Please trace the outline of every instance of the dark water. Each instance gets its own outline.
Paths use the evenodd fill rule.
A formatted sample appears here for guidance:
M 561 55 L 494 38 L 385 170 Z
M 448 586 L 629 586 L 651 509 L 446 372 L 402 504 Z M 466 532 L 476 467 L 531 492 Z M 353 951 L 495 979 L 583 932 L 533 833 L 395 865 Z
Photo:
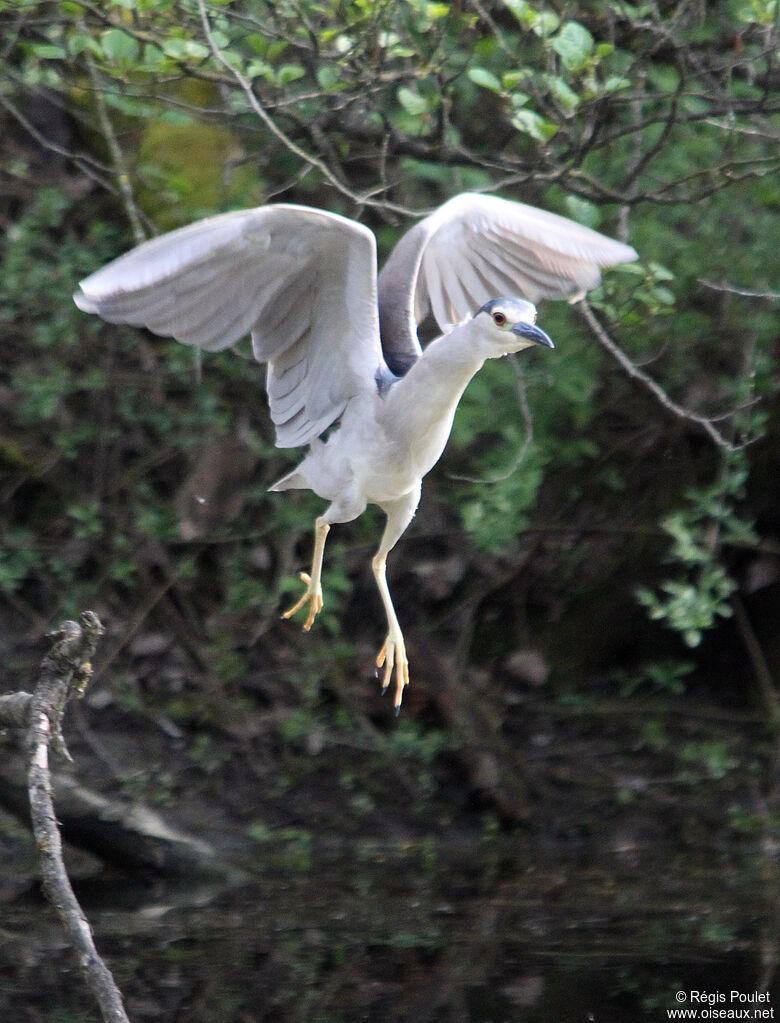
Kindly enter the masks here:
M 452 842 L 440 837 L 409 843 L 370 842 L 316 846 L 293 834 L 250 866 L 252 881 L 232 884 L 133 882 L 119 876 L 76 886 L 100 948 L 113 969 L 133 1021 L 222 1021 L 226 1023 L 376 1021 L 599 1021 L 605 1023 L 671 1019 L 670 1010 L 695 1009 L 699 1018 L 779 1018 L 773 1015 L 737 1016 L 736 1011 L 774 1013 L 780 990 L 774 983 L 778 898 L 773 872 L 774 851 L 758 846 L 730 853 L 690 855 L 645 867 L 642 848 L 627 849 L 605 862 L 581 862 L 567 853 L 549 853 L 544 862 L 510 838 Z M 98 1018 L 49 908 L 29 888 L 6 900 L 0 937 L 0 1019 L 74 1023 Z

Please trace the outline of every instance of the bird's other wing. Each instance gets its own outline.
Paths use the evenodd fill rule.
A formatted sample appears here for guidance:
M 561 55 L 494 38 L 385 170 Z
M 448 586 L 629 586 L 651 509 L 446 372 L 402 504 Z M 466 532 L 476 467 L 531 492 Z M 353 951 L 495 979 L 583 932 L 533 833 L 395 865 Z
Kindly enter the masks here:
M 417 339 L 409 336 L 431 311 L 442 331 L 477 311 L 486 301 L 499 295 L 515 295 L 536 303 L 543 298 L 569 298 L 593 288 L 600 280 L 600 268 L 637 259 L 635 249 L 559 215 L 524 204 L 491 196 L 465 193 L 449 200 L 405 235 L 393 251 L 379 278 L 379 305 L 383 347 L 390 366 L 394 351 L 420 351 Z
M 349 399 L 375 386 L 376 372 L 384 366 L 379 339 L 376 293 L 376 253 L 374 236 L 366 227 L 346 218 L 308 207 L 279 204 L 214 216 L 146 242 L 81 282 L 74 299 L 79 308 L 113 322 L 140 326 L 208 351 L 224 350 L 251 332 L 255 359 L 268 363 L 267 384 L 271 414 L 280 448 L 307 444 L 340 417 Z

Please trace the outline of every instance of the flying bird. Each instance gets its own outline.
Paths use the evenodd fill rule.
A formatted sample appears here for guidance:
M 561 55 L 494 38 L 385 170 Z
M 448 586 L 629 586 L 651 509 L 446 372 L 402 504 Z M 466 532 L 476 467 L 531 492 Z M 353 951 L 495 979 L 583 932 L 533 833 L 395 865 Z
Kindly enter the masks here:
M 144 243 L 82 281 L 74 299 L 79 308 L 111 322 L 140 326 L 206 351 L 222 351 L 250 333 L 255 360 L 267 364 L 266 390 L 278 448 L 310 445 L 301 463 L 271 487 L 272 492 L 308 488 L 329 504 L 315 522 L 312 570 L 300 574 L 306 591 L 283 617 L 308 611 L 303 627 L 308 632 L 323 605 L 321 576 L 325 543 L 331 524 L 353 521 L 373 502 L 386 513 L 386 527 L 371 565 L 387 618 L 387 635 L 375 661 L 386 691 L 394 677 L 396 712 L 409 679 L 407 652 L 386 579 L 386 558 L 410 523 L 420 500 L 421 481 L 442 455 L 462 392 L 485 361 L 535 345 L 555 347 L 536 323 L 535 303 L 544 298 L 571 298 L 596 286 L 602 268 L 637 259 L 634 249 L 561 216 L 510 200 L 469 193 L 455 196 L 403 235 L 378 276 L 375 236 L 368 228 L 343 216 L 304 206 L 277 204 L 213 216 Z M 431 314 L 442 334 L 422 350 L 417 329 Z

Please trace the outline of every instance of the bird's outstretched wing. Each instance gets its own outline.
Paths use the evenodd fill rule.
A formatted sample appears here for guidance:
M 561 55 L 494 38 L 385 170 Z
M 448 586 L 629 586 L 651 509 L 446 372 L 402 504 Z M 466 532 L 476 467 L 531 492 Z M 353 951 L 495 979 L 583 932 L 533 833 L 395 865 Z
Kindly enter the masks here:
M 268 363 L 267 387 L 278 447 L 308 444 L 340 416 L 350 398 L 375 385 L 374 377 L 383 364 L 378 329 L 375 238 L 367 228 L 343 217 L 307 207 L 279 204 L 214 216 L 147 242 L 82 281 L 74 300 L 81 309 L 98 314 L 109 322 L 145 326 L 154 332 L 209 351 L 224 350 L 251 332 L 255 359 Z
M 491 196 L 466 193 L 454 197 L 404 235 L 394 249 L 380 275 L 378 288 L 382 345 L 389 365 L 399 371 L 421 354 L 416 329 L 431 311 L 442 331 L 477 311 L 485 302 L 500 295 L 523 297 L 534 304 L 543 298 L 569 298 L 594 287 L 600 281 L 600 268 L 636 260 L 636 250 L 564 217 L 531 206 Z

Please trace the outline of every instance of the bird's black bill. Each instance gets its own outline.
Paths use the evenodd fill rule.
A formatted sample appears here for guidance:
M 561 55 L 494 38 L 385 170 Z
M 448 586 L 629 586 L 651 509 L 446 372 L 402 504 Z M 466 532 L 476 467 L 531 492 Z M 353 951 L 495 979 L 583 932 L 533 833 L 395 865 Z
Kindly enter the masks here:
M 552 349 L 555 347 L 553 342 L 547 334 L 534 324 L 521 321 L 514 324 L 511 328 L 512 332 L 525 340 L 543 345 Z

